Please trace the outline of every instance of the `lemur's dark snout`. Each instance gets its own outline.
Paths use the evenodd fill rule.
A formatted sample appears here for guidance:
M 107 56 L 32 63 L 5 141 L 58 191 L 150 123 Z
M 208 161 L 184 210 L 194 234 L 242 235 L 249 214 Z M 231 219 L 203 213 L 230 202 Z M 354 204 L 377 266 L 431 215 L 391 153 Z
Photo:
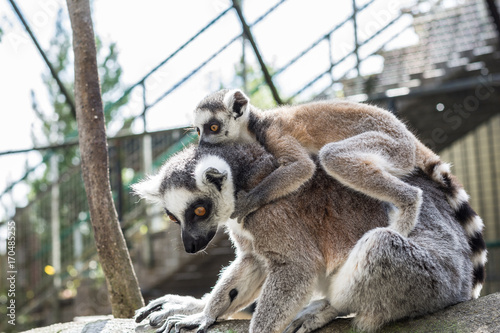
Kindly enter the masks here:
M 215 232 L 209 232 L 206 236 L 200 237 L 194 237 L 186 233 L 183 233 L 182 236 L 184 246 L 187 253 L 196 253 L 204 249 L 209 243 L 213 238 L 215 236 Z

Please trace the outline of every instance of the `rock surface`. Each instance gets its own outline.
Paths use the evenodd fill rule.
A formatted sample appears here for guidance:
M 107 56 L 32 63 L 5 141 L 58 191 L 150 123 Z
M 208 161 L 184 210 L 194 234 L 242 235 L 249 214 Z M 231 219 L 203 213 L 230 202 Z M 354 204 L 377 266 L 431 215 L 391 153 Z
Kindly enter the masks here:
M 436 313 L 419 318 L 402 320 L 385 326 L 380 332 L 385 333 L 407 332 L 418 333 L 430 332 L 483 333 L 500 333 L 500 292 L 479 298 L 476 300 L 462 303 L 448 308 Z M 42 328 L 25 331 L 31 333 L 102 333 L 121 332 L 125 333 L 140 332 L 154 332 L 154 329 L 149 329 L 136 325 L 132 319 L 115 319 L 110 316 L 90 317 L 76 318 L 75 322 L 56 324 Z M 210 328 L 209 333 L 247 333 L 249 321 L 245 320 L 233 320 L 218 323 Z M 351 319 L 337 319 L 325 327 L 317 331 L 318 333 L 353 332 L 351 325 Z

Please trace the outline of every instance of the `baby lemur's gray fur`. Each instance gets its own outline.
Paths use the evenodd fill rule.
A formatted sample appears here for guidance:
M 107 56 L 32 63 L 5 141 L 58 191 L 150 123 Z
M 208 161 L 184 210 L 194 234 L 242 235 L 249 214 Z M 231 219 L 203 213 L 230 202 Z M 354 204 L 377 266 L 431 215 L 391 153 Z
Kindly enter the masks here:
M 389 215 L 390 227 L 407 237 L 415 226 L 421 205 L 421 189 L 401 180 L 417 168 L 421 169 L 442 186 L 451 189 L 447 194 L 448 200 L 456 211 L 468 210 L 468 195 L 451 174 L 449 164 L 442 162 L 439 157 L 424 145 L 391 113 L 375 106 L 343 100 L 336 100 L 275 108 L 264 112 L 251 105 L 248 97 L 239 90 L 221 90 L 206 97 L 198 105 L 194 113 L 194 124 L 200 136 L 200 143 L 258 142 L 275 156 L 280 166 L 249 192 L 239 192 L 232 217 L 242 218 L 259 207 L 291 193 L 296 190 L 312 177 L 316 167 L 310 155 L 318 155 L 320 164 L 326 173 L 342 183 L 371 197 L 394 204 L 398 209 Z M 477 215 L 471 214 L 469 219 L 463 223 L 471 243 L 475 243 L 483 228 L 483 222 Z M 475 260 L 476 280 L 482 281 L 486 255 L 481 249 L 475 249 L 473 255 Z
M 325 173 L 314 156 L 316 170 L 314 176 L 296 191 L 256 210 L 239 223 L 232 219 L 237 191 L 250 191 L 279 166 L 275 158 L 258 145 L 235 145 L 213 146 L 208 144 L 195 148 L 189 148 L 170 159 L 159 172 L 134 186 L 134 191 L 141 196 L 164 207 L 170 218 L 180 224 L 182 237 L 186 251 L 193 253 L 205 248 L 221 225 L 227 229 L 236 249 L 236 259 L 224 270 L 212 292 L 201 299 L 167 294 L 135 312 L 137 323 L 147 318 L 150 325 L 159 328 L 159 332 L 168 332 L 172 328 L 197 328 L 203 332 L 218 319 L 227 318 L 257 299 L 257 307 L 250 324 L 250 331 L 254 333 L 297 332 L 311 332 L 343 314 L 358 313 L 353 323 L 362 330 L 373 331 L 386 323 L 400 318 L 428 313 L 471 298 L 475 278 L 470 244 L 461 223 L 476 216 L 470 207 L 459 214 L 443 194 L 453 192 L 452 183 L 445 187 L 432 180 L 421 170 L 411 174 L 403 181 L 422 190 L 422 206 L 417 225 L 407 238 L 387 227 L 387 215 L 391 205 L 349 189 Z M 485 251 L 480 233 L 475 245 Z

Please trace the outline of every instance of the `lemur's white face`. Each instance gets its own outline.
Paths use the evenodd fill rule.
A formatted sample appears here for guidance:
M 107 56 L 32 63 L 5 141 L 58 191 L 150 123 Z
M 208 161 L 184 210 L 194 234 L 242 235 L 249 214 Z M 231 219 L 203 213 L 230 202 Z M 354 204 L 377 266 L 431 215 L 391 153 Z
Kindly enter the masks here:
M 217 92 L 207 97 L 199 104 L 194 113 L 194 119 L 193 124 L 200 138 L 200 143 L 206 143 L 249 142 L 249 135 L 247 129 L 249 100 L 240 90 L 230 90 Z
M 186 252 L 195 253 L 204 249 L 214 237 L 219 226 L 229 220 L 231 214 L 234 210 L 234 187 L 230 168 L 227 162 L 216 156 L 208 155 L 199 160 L 192 176 L 196 184 L 196 190 L 188 189 L 186 184 L 171 184 L 162 195 L 159 191 L 160 185 L 164 181 L 160 175 L 149 179 L 133 186 L 135 192 L 142 197 L 160 204 L 172 221 L 180 225 L 182 238 Z
M 198 133 L 200 142 L 204 143 L 205 142 L 214 144 L 217 143 L 222 143 L 239 141 L 238 139 L 241 127 L 237 119 L 234 119 L 231 115 L 231 113 L 221 110 L 215 113 L 205 109 L 197 109 L 195 112 L 194 126 Z

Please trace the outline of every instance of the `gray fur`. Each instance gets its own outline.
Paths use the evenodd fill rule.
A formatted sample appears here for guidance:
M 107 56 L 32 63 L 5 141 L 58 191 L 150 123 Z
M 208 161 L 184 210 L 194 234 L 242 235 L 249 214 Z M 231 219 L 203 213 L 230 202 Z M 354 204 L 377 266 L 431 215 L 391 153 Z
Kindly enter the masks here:
M 214 113 L 216 113 L 219 111 L 224 110 L 225 107 L 224 102 L 224 98 L 226 94 L 229 90 L 221 90 L 216 93 L 206 97 L 197 105 L 197 109 L 208 110 Z
M 405 180 L 408 184 L 421 189 L 423 202 L 417 225 L 407 238 L 387 227 L 388 213 L 394 209 L 391 205 L 369 197 L 346 187 L 317 167 L 314 176 L 297 191 L 260 208 L 246 217 L 242 225 L 228 218 L 234 206 L 234 200 L 227 200 L 226 191 L 233 196 L 240 190 L 249 191 L 277 167 L 276 161 L 258 145 L 231 145 L 219 146 L 206 145 L 186 149 L 162 168 L 162 175 L 176 175 L 170 178 L 150 177 L 148 188 L 156 186 L 167 189 L 182 188 L 191 189 L 195 182 L 197 166 L 208 156 L 215 156 L 228 163 L 231 170 L 220 193 L 210 187 L 190 190 L 193 195 L 211 199 L 218 215 L 217 220 L 208 216 L 207 221 L 199 224 L 181 220 L 183 232 L 188 226 L 201 232 L 221 226 L 226 227 L 236 248 L 237 258 L 222 274 L 212 292 L 203 299 L 196 302 L 197 311 L 204 305 L 203 311 L 193 315 L 193 298 L 186 298 L 183 306 L 182 296 L 168 296 L 137 311 L 136 316 L 137 321 L 148 318 L 151 325 L 158 326 L 160 320 L 164 320 L 160 330 L 199 327 L 202 333 L 217 319 L 226 318 L 257 299 L 258 305 L 251 322 L 251 332 L 309 332 L 322 326 L 339 315 L 356 312 L 355 326 L 366 331 L 374 331 L 387 322 L 410 316 L 422 315 L 470 299 L 472 284 L 472 265 L 469 246 L 465 232 L 455 218 L 454 212 L 438 184 L 421 171 L 417 171 Z M 162 203 L 168 207 L 186 207 L 181 198 Z M 215 158 L 214 164 L 203 166 L 207 168 L 222 168 Z M 310 303 L 314 295 L 320 295 L 323 299 Z M 168 170 L 179 170 L 179 174 Z

